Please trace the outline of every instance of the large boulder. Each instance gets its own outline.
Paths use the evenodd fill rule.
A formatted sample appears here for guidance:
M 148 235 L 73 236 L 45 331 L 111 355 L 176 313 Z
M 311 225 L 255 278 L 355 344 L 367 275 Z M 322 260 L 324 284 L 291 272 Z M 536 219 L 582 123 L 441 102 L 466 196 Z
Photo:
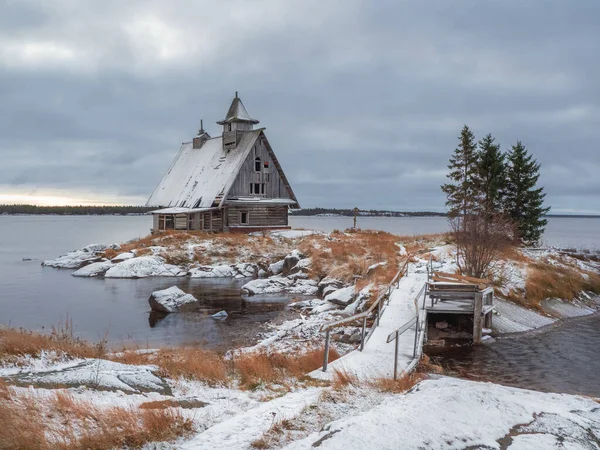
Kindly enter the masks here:
M 139 278 L 157 276 L 176 276 L 180 275 L 179 267 L 166 265 L 163 258 L 155 256 L 141 256 L 134 258 L 128 259 L 117 264 L 110 268 L 105 274 L 105 278 Z
M 278 275 L 282 273 L 284 266 L 285 260 L 281 260 L 269 265 L 268 271 L 269 275 Z
M 106 271 L 112 267 L 113 265 L 111 261 L 101 261 L 99 262 L 91 263 L 79 269 L 71 275 L 77 277 L 94 277 L 103 275 Z
M 324 300 L 345 307 L 352 303 L 354 299 L 355 295 L 355 286 L 349 286 L 344 288 L 337 290 L 327 295 Z
M 187 294 L 176 286 L 174 286 L 167 289 L 153 292 L 149 299 L 149 303 L 153 311 L 168 313 L 176 312 L 183 304 L 193 303 L 198 301 L 193 295 Z
M 324 277 L 318 284 L 318 295 L 324 297 L 333 292 L 344 287 L 345 283 L 340 280 L 334 278 L 328 277 Z
M 285 257 L 282 272 L 282 276 L 287 276 L 293 268 L 297 265 L 300 260 L 306 258 L 299 250 L 295 250 Z

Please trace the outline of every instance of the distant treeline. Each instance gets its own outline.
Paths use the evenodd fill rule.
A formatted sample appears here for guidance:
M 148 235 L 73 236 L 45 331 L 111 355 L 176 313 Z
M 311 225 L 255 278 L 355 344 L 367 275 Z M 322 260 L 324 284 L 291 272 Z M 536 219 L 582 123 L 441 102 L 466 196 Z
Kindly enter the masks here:
M 0 214 L 13 215 L 21 214 L 28 215 L 33 215 L 37 214 L 42 215 L 117 215 L 140 214 L 144 214 L 154 209 L 149 207 L 141 206 L 86 206 L 82 205 L 78 206 L 48 206 L 26 205 L 0 205 Z
M 446 216 L 446 213 L 432 212 L 404 212 L 380 210 L 360 210 L 356 215 L 363 216 L 377 216 L 396 217 L 437 216 L 441 217 Z M 301 216 L 331 215 L 344 216 L 348 216 L 350 217 L 354 216 L 354 209 L 322 208 L 304 208 L 306 209 L 296 210 L 291 212 L 292 215 Z

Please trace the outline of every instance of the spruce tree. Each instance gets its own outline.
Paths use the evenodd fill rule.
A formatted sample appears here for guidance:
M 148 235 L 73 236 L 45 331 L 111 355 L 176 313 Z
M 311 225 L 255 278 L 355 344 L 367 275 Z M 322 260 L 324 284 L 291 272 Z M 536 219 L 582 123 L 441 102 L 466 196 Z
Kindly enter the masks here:
M 451 218 L 461 215 L 465 216 L 473 214 L 475 211 L 477 202 L 475 181 L 477 176 L 477 151 L 475 141 L 475 136 L 466 124 L 462 130 L 459 139 L 459 144 L 454 153 L 450 159 L 448 167 L 451 170 L 447 176 L 450 180 L 450 183 L 444 184 L 441 188 L 447 197 L 446 205 L 448 208 L 448 213 Z
M 479 210 L 487 217 L 499 214 L 502 209 L 502 198 L 505 185 L 506 171 L 505 156 L 490 133 L 478 142 L 479 147 L 476 180 L 475 185 L 476 193 L 479 198 Z
M 540 164 L 528 152 L 524 145 L 519 140 L 507 154 L 507 173 L 506 188 L 503 202 L 505 212 L 515 223 L 518 229 L 520 239 L 527 244 L 534 244 L 538 243 L 547 223 L 544 216 L 551 209 L 543 206 L 545 195 L 542 187 L 536 188 L 539 175 Z

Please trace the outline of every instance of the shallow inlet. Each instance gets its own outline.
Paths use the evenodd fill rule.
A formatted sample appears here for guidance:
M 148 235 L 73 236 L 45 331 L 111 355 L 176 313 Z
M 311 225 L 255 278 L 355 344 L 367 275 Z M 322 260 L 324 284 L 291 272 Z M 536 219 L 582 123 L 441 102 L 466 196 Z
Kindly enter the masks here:
M 449 373 L 480 381 L 486 381 L 540 391 L 579 394 L 600 397 L 600 361 L 598 348 L 600 344 L 600 313 L 587 316 L 565 320 L 538 331 L 500 338 L 490 344 L 449 348 L 428 348 L 427 354 L 435 358 Z

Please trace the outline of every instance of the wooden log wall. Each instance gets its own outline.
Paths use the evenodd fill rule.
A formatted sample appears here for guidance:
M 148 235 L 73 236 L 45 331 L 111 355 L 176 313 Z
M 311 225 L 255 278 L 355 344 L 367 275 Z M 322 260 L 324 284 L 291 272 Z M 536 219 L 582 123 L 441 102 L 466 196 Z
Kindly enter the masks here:
M 287 206 L 271 206 L 271 207 L 259 205 L 232 205 L 227 207 L 228 227 L 253 227 L 284 226 L 288 226 L 288 210 Z M 240 220 L 242 212 L 248 212 L 248 224 L 242 224 Z

